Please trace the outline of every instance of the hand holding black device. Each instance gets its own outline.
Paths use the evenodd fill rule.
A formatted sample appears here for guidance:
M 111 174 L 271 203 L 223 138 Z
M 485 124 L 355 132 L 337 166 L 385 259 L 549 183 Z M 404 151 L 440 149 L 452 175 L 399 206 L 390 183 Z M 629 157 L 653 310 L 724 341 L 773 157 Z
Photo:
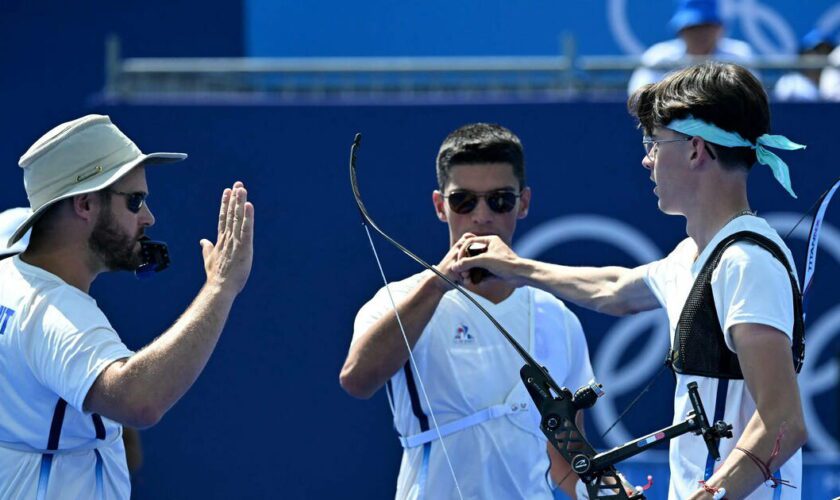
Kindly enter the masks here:
M 469 270 L 469 277 L 473 284 L 478 284 L 486 278 L 493 275 L 485 269 L 476 267 Z M 486 252 L 488 246 L 484 243 L 475 242 L 468 246 L 467 251 L 470 257 Z

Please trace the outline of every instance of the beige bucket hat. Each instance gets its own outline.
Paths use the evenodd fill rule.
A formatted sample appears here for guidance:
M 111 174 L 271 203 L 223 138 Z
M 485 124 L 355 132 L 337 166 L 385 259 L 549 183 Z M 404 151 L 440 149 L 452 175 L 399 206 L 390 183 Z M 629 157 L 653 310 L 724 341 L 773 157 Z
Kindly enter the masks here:
M 158 164 L 178 162 L 186 158 L 187 154 L 162 152 L 143 154 L 135 144 L 113 124 L 108 116 L 92 114 L 58 125 L 36 141 L 20 159 L 19 165 L 24 171 L 24 183 L 31 208 L 31 215 L 24 220 L 12 235 L 6 245 L 10 246 L 17 242 L 44 212 L 49 207 L 59 201 L 76 195 L 98 191 L 114 183 L 135 167 L 142 164 Z

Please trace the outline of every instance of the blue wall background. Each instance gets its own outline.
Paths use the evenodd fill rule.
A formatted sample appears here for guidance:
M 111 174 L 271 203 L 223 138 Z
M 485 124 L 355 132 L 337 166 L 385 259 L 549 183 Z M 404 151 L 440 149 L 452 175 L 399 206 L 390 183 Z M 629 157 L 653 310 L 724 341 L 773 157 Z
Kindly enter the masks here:
M 517 11 L 507 4 L 466 4 L 459 13 L 474 26 L 492 26 L 462 37 L 435 13 L 379 7 L 354 10 L 329 1 L 303 7 L 285 1 L 275 16 L 260 3 L 200 3 L 194 0 L 109 3 L 95 0 L 81 7 L 51 0 L 36 3 L 14 0 L 0 5 L 0 101 L 3 105 L 0 190 L 3 208 L 27 204 L 16 159 L 37 137 L 57 123 L 90 112 L 106 113 L 146 151 L 186 151 L 191 159 L 177 166 L 150 168 L 151 206 L 159 220 L 150 234 L 169 243 L 174 267 L 152 280 L 140 283 L 127 274 L 102 276 L 91 291 L 131 347 L 143 347 L 177 318 L 201 286 L 203 275 L 198 239 L 213 236 L 219 192 L 236 179 L 245 180 L 257 209 L 256 260 L 251 280 L 237 303 L 216 352 L 199 381 L 159 425 L 142 433 L 146 459 L 135 486 L 135 498 L 385 498 L 392 497 L 400 452 L 383 395 L 359 402 L 343 394 L 336 380 L 349 343 L 354 313 L 381 285 L 351 196 L 346 169 L 350 141 L 357 130 L 366 134 L 359 160 L 360 186 L 368 208 L 383 228 L 423 257 L 436 262 L 447 245 L 446 228 L 433 217 L 429 194 L 435 186 L 434 154 L 444 136 L 456 126 L 478 120 L 500 122 L 520 134 L 526 146 L 530 181 L 535 191 L 533 210 L 517 229 L 520 240 L 554 218 L 584 213 L 605 216 L 635 228 L 664 253 L 683 237 L 682 220 L 659 215 L 641 159 L 640 138 L 622 103 L 526 103 L 503 105 L 370 105 L 208 106 L 104 105 L 94 96 L 103 83 L 104 38 L 109 32 L 121 35 L 125 56 L 235 56 L 255 53 L 261 27 L 254 24 L 261 15 L 283 41 L 282 51 L 257 55 L 403 55 L 411 45 L 432 42 L 454 54 L 517 53 L 556 53 L 556 33 L 540 34 L 536 27 L 552 28 L 554 18 L 590 28 L 583 50 L 598 53 L 619 50 L 598 45 L 604 36 L 602 3 L 543 4 L 537 13 L 527 1 Z M 810 146 L 805 152 L 786 154 L 799 200 L 790 199 L 762 166 L 754 172 L 752 202 L 760 212 L 803 212 L 838 173 L 834 151 L 840 105 L 774 105 L 775 130 Z M 840 275 L 840 257 L 823 249 L 811 305 L 811 325 L 830 320 L 827 343 L 807 357 L 817 371 L 801 381 L 805 388 L 827 379 L 830 385 L 808 398 L 832 440 L 838 441 L 838 329 L 836 281 Z M 539 257 L 569 264 L 637 264 L 627 252 L 591 238 L 555 245 Z M 665 374 L 627 420 L 627 431 L 638 436 L 670 422 L 670 378 Z M 806 497 L 840 496 L 840 470 L 830 463 L 807 475 Z M 584 311 L 579 311 L 597 357 L 615 320 Z M 627 372 L 611 370 L 612 378 L 602 378 L 609 395 L 597 405 L 623 408 L 639 387 L 615 390 Z M 378 240 L 387 275 L 393 280 L 418 271 L 411 262 Z M 651 24 L 633 24 L 639 34 L 663 25 L 671 5 L 635 2 L 626 7 L 646 12 Z M 808 2 L 786 18 L 802 32 L 833 3 Z M 667 480 L 658 464 L 627 465 L 639 482 L 647 471 L 658 470 L 652 498 L 662 498 Z M 645 333 L 628 347 L 622 368 L 641 364 Z M 804 242 L 792 240 L 801 267 Z M 827 222 L 839 226 L 835 208 Z M 590 435 L 601 430 L 590 418 Z
M 213 8 L 206 8 L 206 3 L 193 0 L 148 1 L 134 0 L 111 2 L 104 0 L 89 0 L 82 4 L 57 0 L 3 0 L 0 4 L 0 103 L 2 109 L 0 155 L 8 169 L 13 169 L 17 159 L 40 134 L 57 124 L 83 113 L 89 105 L 89 99 L 105 85 L 105 40 L 110 33 L 121 37 L 123 57 L 218 57 L 243 55 L 243 10 L 240 2 L 214 2 Z
M 246 54 L 254 56 L 328 56 L 555 55 L 562 52 L 562 38 L 566 33 L 575 37 L 580 55 L 639 53 L 648 45 L 674 37 L 667 24 L 673 13 L 675 2 L 671 0 L 548 1 L 544 0 L 463 0 L 456 2 L 437 0 L 418 2 L 318 0 L 306 2 L 267 0 L 246 0 Z M 835 0 L 764 0 L 718 0 L 730 36 L 749 40 L 761 54 L 794 53 L 796 40 L 816 25 L 833 31 L 840 27 L 840 4 Z
M 434 218 L 429 195 L 435 186 L 434 153 L 445 134 L 460 124 L 477 120 L 501 122 L 518 132 L 526 146 L 530 181 L 535 191 L 531 215 L 518 227 L 520 237 L 551 218 L 573 214 L 599 214 L 636 227 L 664 252 L 682 238 L 682 221 L 658 214 L 647 171 L 642 170 L 640 138 L 621 103 L 499 106 L 184 107 L 118 106 L 89 109 L 108 114 L 146 150 L 188 151 L 189 161 L 176 166 L 150 168 L 151 207 L 158 221 L 150 234 L 169 243 L 174 267 L 152 280 L 137 283 L 130 275 L 104 275 L 91 291 L 131 347 L 142 347 L 175 320 L 202 284 L 203 274 L 198 239 L 213 236 L 220 190 L 237 179 L 245 180 L 256 207 L 256 259 L 250 282 L 237 303 L 214 356 L 194 387 L 159 425 L 142 433 L 147 460 L 136 485 L 137 498 L 322 497 L 385 498 L 392 494 L 399 454 L 383 396 L 359 402 L 343 394 L 336 381 L 348 345 L 355 311 L 381 285 L 351 195 L 346 169 L 347 155 L 354 131 L 366 134 L 359 161 L 360 187 L 370 212 L 384 229 L 429 261 L 437 261 L 447 246 L 446 228 Z M 788 155 L 799 200 L 790 199 L 761 166 L 753 173 L 752 205 L 760 211 L 804 211 L 838 173 L 830 149 L 834 135 L 812 121 L 840 115 L 840 106 L 775 106 L 777 130 L 809 144 L 807 151 Z M 629 432 L 639 435 L 670 423 L 670 378 L 664 375 L 628 419 Z M 570 264 L 635 264 L 629 256 L 600 242 L 580 241 L 555 247 L 541 257 Z M 836 278 L 840 272 L 836 258 L 821 254 L 819 279 L 811 305 L 813 322 L 836 305 Z M 409 260 L 380 243 L 387 275 L 394 280 L 418 270 Z M 603 334 L 615 320 L 580 310 L 595 356 Z M 825 413 L 822 420 L 837 440 L 837 384 L 817 402 Z M 11 206 L 25 203 L 21 187 L 11 175 L 0 191 Z M 837 334 L 826 351 L 809 353 L 809 362 L 824 365 L 838 357 Z M 623 361 L 631 366 L 640 354 L 631 346 Z M 634 393 L 621 393 L 616 406 L 623 407 Z M 608 392 L 615 381 L 602 379 Z M 801 255 L 803 245 L 790 244 Z

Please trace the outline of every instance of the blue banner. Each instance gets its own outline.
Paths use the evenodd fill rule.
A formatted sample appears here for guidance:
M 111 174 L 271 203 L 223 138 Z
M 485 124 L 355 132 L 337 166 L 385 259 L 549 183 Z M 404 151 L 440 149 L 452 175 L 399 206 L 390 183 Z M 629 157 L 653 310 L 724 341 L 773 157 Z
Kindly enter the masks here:
M 496 55 L 555 55 L 563 52 L 564 37 L 571 34 L 577 42 L 577 53 L 587 55 L 639 54 L 649 45 L 675 36 L 667 25 L 676 4 L 671 0 L 546 1 L 542 0 L 464 0 L 457 2 L 434 0 L 419 2 L 317 0 L 305 2 L 266 0 L 247 0 L 245 4 L 245 49 L 247 55 L 262 57 L 364 56 L 473 56 Z M 835 0 L 800 1 L 796 0 L 720 0 L 720 12 L 730 36 L 748 41 L 761 54 L 791 54 L 797 52 L 797 41 L 815 26 L 836 34 L 840 25 L 840 4 Z

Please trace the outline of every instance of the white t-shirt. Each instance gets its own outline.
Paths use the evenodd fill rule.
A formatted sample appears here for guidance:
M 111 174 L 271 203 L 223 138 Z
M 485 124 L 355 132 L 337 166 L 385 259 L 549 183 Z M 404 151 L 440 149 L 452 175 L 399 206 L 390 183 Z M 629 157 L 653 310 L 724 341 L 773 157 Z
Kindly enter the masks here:
M 831 101 L 840 101 L 840 68 L 836 67 L 840 64 L 840 45 L 828 55 L 828 61 L 832 66 L 824 68 L 821 74 L 819 88 L 820 98 Z
M 815 83 L 803 74 L 798 72 L 791 72 L 782 76 L 777 82 L 773 90 L 773 94 L 776 99 L 784 101 L 816 101 L 820 99 L 818 87 Z
M 725 250 L 719 263 L 712 275 L 711 284 L 714 301 L 727 346 L 734 352 L 730 328 L 737 324 L 751 323 L 768 325 L 779 330 L 791 338 L 794 324 L 792 292 L 788 273 L 782 263 L 761 247 L 747 242 L 737 242 Z M 764 219 L 752 216 L 741 216 L 730 222 L 716 234 L 696 260 L 697 247 L 690 238 L 682 241 L 670 255 L 647 266 L 645 282 L 668 313 L 671 339 L 694 280 L 712 251 L 726 237 L 739 231 L 751 231 L 769 238 L 783 250 L 791 266 L 795 270 L 793 258 L 783 241 Z M 721 418 L 733 426 L 733 438 L 720 440 L 719 449 L 722 461 L 713 465 L 715 470 L 734 448 L 755 411 L 755 404 L 744 381 L 718 379 L 689 375 L 677 374 L 674 414 L 674 423 L 682 422 L 692 408 L 688 395 L 687 384 L 697 381 L 700 397 L 710 422 Z M 698 481 L 704 479 L 709 453 L 701 436 L 689 433 L 672 440 L 670 444 L 670 462 L 671 476 L 669 498 L 686 498 L 698 488 Z M 780 469 L 781 478 L 801 488 L 802 468 L 800 449 Z M 776 491 L 761 485 L 747 498 L 751 500 L 771 499 Z M 780 486 L 782 500 L 800 499 L 801 489 Z M 725 401 L 718 401 L 718 391 L 725 391 Z
M 122 342 L 92 298 L 49 272 L 26 263 L 16 256 L 0 262 L 0 372 L 4 383 L 0 387 L 0 498 L 36 498 L 42 455 L 37 451 L 47 449 L 53 416 L 59 397 L 68 402 L 58 445 L 59 450 L 77 450 L 55 454 L 52 461 L 46 498 L 96 498 L 95 446 L 103 459 L 104 499 L 122 499 L 130 497 L 130 486 L 120 424 L 103 417 L 106 438 L 98 441 L 91 414 L 83 412 L 83 402 L 90 388 L 102 370 L 115 360 L 130 357 L 133 353 Z
M 501 334 L 480 311 L 456 290 L 445 294 L 417 343 L 413 352 L 438 422 L 441 426 L 503 403 L 523 410 L 475 425 L 444 437 L 444 444 L 452 461 L 456 477 L 464 497 L 470 499 L 553 498 L 545 476 L 549 464 L 545 438 L 539 429 L 539 416 L 519 376 L 524 361 Z M 472 294 L 538 362 L 547 367 L 556 382 L 574 392 L 593 378 L 586 342 L 578 319 L 562 302 L 549 294 L 532 288 L 520 288 L 498 305 Z M 421 484 L 423 446 L 406 448 L 403 453 L 396 494 L 399 499 L 419 499 L 421 488 L 428 499 L 458 498 L 439 440 L 431 442 L 427 480 Z M 404 370 L 400 371 L 390 379 L 395 427 L 401 436 L 412 436 L 421 432 L 419 420 L 413 413 Z M 358 313 L 354 328 L 354 343 L 382 316 L 394 313 L 384 287 Z M 389 286 L 398 304 L 428 273 L 424 272 Z M 434 429 L 426 400 L 418 393 L 422 410 L 429 419 L 429 428 Z
M 632 94 L 636 90 L 646 84 L 659 82 L 670 72 L 677 69 L 668 70 L 656 69 L 652 67 L 661 64 L 676 63 L 682 61 L 686 58 L 686 45 L 682 39 L 678 38 L 651 45 L 641 56 L 641 66 L 634 71 L 628 83 L 628 94 Z M 747 67 L 754 62 L 754 55 L 752 49 L 748 43 L 738 40 L 727 38 L 721 38 L 718 43 L 712 59 L 719 61 L 739 64 Z

